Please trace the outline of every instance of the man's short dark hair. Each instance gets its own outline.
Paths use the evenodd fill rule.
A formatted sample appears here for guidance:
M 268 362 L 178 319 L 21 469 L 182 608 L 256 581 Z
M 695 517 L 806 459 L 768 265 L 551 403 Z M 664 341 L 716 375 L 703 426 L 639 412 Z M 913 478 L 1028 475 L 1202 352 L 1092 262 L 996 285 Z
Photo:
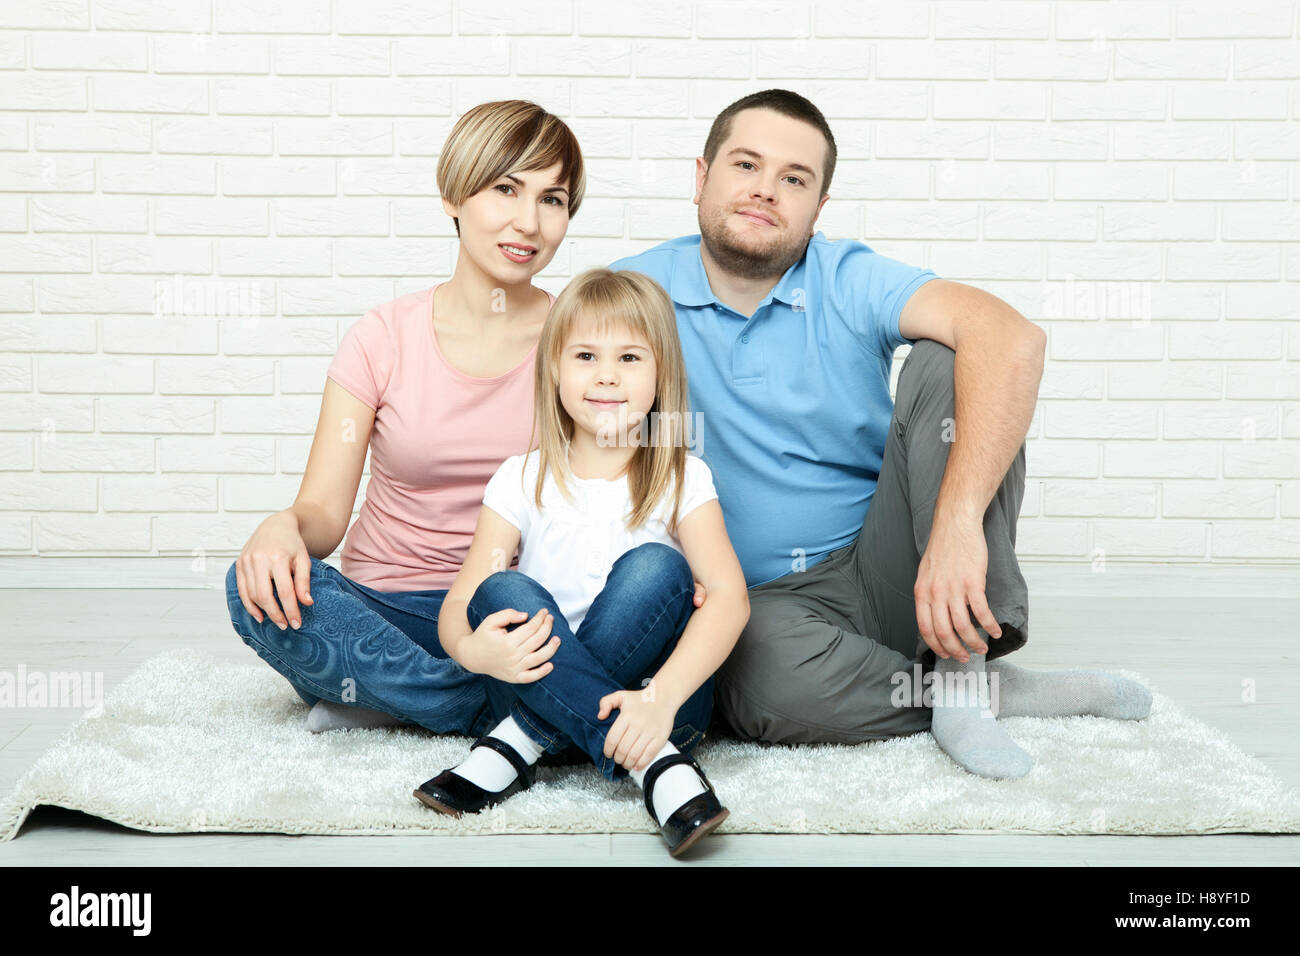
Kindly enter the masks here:
M 703 156 L 710 168 L 720 148 L 731 133 L 732 120 L 736 114 L 746 109 L 761 108 L 772 110 L 789 117 L 803 121 L 817 128 L 824 136 L 827 148 L 823 168 L 823 181 L 820 187 L 820 196 L 828 193 L 836 162 L 837 154 L 835 142 L 828 123 L 818 108 L 804 97 L 792 91 L 781 89 L 769 89 L 748 95 L 732 103 L 717 115 L 710 129 L 705 146 Z

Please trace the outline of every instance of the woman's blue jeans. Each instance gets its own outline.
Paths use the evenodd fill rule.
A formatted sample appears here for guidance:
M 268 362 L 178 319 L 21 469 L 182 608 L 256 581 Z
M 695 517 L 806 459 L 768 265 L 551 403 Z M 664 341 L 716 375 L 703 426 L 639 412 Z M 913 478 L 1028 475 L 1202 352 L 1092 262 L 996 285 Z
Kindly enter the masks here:
M 352 581 L 332 566 L 312 557 L 310 577 L 311 605 L 300 604 L 302 628 L 282 630 L 265 613 L 260 623 L 247 612 L 239 597 L 234 563 L 226 575 L 227 603 L 233 628 L 257 654 L 284 677 L 307 704 L 322 699 L 374 709 L 436 732 L 480 736 L 496 724 L 487 696 L 488 677 L 465 670 L 442 650 L 437 633 L 438 616 L 446 590 L 380 592 Z
M 600 698 L 619 690 L 653 694 L 653 685 L 642 688 L 672 653 L 693 611 L 694 579 L 688 564 L 681 552 L 661 543 L 646 543 L 622 554 L 612 568 L 575 635 L 550 592 L 534 579 L 518 571 L 499 571 L 484 579 L 466 608 L 469 625 L 476 630 L 486 616 L 508 607 L 532 616 L 545 607 L 553 616 L 552 633 L 560 636 L 560 644 L 551 659 L 553 671 L 531 683 L 511 683 L 487 677 L 488 693 L 496 718 L 510 716 L 546 752 L 555 753 L 575 743 L 610 780 L 626 775 L 626 770 L 603 754 L 604 740 L 619 711 L 598 720 Z M 688 754 L 703 738 L 712 712 L 712 676 L 678 709 L 669 741 Z M 527 621 L 507 627 L 512 631 Z

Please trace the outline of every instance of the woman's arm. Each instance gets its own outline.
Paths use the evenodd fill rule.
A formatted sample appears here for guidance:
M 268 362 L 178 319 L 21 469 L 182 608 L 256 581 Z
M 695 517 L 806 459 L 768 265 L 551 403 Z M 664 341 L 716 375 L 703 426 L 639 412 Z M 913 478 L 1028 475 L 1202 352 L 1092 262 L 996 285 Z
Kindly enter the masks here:
M 679 709 L 721 665 L 733 649 L 749 617 L 749 600 L 743 572 L 726 531 L 722 512 L 718 499 L 713 499 L 691 511 L 679 524 L 678 537 L 695 579 L 707 588 L 708 601 L 694 611 L 673 652 L 652 679 L 654 697 Z
M 245 544 L 235 564 L 239 597 L 245 609 L 260 623 L 265 612 L 279 628 L 298 627 L 302 618 L 298 603 L 312 604 L 309 587 L 312 556 L 322 560 L 334 551 L 347 529 L 360 480 L 375 414 L 373 409 L 327 378 L 317 428 L 297 498 L 291 506 L 264 519 Z
M 296 517 L 299 531 L 310 555 L 322 560 L 332 554 L 345 535 L 350 522 L 363 470 L 376 411 L 331 379 L 326 379 L 319 419 L 297 498 L 288 510 Z

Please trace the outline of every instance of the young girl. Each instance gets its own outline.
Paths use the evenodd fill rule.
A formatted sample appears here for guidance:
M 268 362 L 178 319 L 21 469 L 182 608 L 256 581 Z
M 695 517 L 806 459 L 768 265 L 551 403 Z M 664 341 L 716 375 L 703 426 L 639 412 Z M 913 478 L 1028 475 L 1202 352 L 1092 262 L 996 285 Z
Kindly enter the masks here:
M 488 694 L 500 723 L 472 746 L 468 759 L 422 784 L 414 795 L 431 808 L 456 815 L 490 807 L 532 784 L 538 758 L 576 744 L 610 780 L 631 773 L 675 857 L 728 816 L 690 752 L 705 734 L 712 707 L 712 675 L 731 651 L 750 613 L 743 573 L 727 535 L 709 467 L 686 450 L 690 429 L 687 384 L 672 302 L 659 284 L 637 272 L 593 269 L 576 277 L 558 297 L 544 325 L 537 353 L 535 414 L 538 449 L 507 459 L 488 483 L 469 553 L 443 604 L 437 625 L 443 649 L 470 672 L 488 675 Z M 695 578 L 706 587 L 707 599 L 697 612 L 693 605 Z M 519 546 L 518 571 L 505 570 Z

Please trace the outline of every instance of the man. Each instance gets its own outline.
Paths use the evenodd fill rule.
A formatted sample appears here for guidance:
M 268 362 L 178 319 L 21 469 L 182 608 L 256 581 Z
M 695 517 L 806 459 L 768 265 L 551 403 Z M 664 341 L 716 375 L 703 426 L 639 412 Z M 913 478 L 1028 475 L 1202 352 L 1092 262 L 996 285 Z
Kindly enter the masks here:
M 702 413 L 702 456 L 712 469 L 728 529 L 750 586 L 750 621 L 716 679 L 718 711 L 745 738 L 785 743 L 852 743 L 930 730 L 941 747 L 968 771 L 991 777 L 1021 777 L 1033 764 L 970 693 L 923 693 L 914 677 L 923 669 L 971 689 L 993 660 L 1025 644 L 1028 618 L 1027 590 L 1013 550 L 1025 476 L 1024 442 L 1043 368 L 1046 334 L 1011 307 L 988 293 L 885 257 L 856 241 L 831 242 L 814 227 L 828 196 L 836 158 L 834 138 L 820 110 L 793 91 L 769 90 L 743 97 L 717 116 L 695 169 L 700 235 L 673 240 L 610 265 L 646 273 L 662 284 L 676 305 L 693 411 Z M 1000 714 L 1137 713 L 1145 689 L 1097 671 L 1040 674 L 997 661 Z M 899 374 L 896 405 L 888 396 L 892 355 L 904 342 L 913 344 Z

